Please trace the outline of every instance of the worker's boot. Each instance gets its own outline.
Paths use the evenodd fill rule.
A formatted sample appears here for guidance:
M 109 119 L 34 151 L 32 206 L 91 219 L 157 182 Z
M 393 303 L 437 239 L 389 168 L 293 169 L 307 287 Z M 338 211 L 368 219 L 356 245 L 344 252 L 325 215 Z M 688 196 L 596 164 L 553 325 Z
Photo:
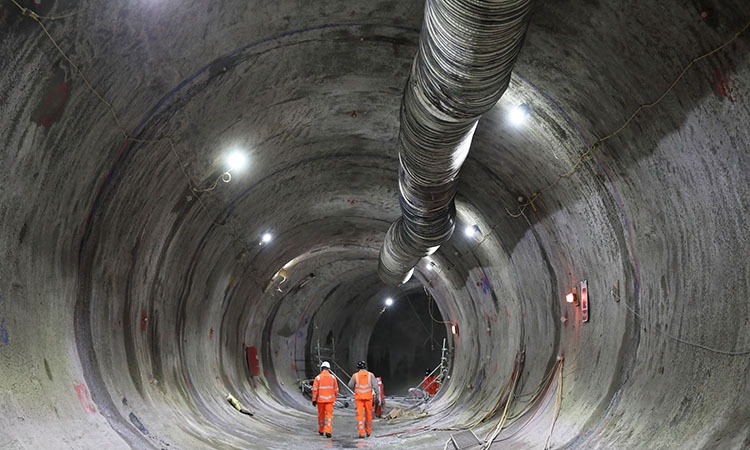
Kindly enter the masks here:
M 368 432 L 366 435 L 368 437 L 370 437 L 371 433 Z
M 322 436 L 324 435 L 324 432 L 323 433 L 322 431 L 318 433 Z
M 332 434 L 330 433 L 326 433 L 326 437 L 329 438 L 333 437 L 332 436 Z

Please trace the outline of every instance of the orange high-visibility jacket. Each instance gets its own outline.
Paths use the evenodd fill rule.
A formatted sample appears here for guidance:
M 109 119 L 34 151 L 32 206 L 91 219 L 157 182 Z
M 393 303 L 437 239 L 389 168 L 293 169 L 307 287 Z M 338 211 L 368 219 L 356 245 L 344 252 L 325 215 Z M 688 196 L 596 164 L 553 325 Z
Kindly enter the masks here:
M 365 370 L 361 370 L 353 375 L 354 384 L 355 400 L 372 400 L 373 396 L 373 389 L 377 391 L 377 395 L 379 396 L 379 392 L 374 375 L 370 372 Z M 349 384 L 351 387 L 351 380 Z
M 316 401 L 319 403 L 333 403 L 335 400 L 338 393 L 338 386 L 337 381 L 327 370 L 323 370 L 314 380 L 312 391 L 312 401 Z

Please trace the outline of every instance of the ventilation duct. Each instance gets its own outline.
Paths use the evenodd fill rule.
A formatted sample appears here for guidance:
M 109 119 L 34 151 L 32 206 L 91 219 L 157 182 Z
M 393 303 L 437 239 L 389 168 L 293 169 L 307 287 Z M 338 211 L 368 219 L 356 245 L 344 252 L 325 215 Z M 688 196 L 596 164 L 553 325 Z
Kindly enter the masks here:
M 479 117 L 494 106 L 508 86 L 512 68 L 521 47 L 527 27 L 531 0 L 474 1 L 470 0 L 427 0 L 418 51 L 405 90 L 401 108 L 399 142 L 399 182 L 402 216 L 389 227 L 380 255 L 379 275 L 386 284 L 399 285 L 409 280 L 419 259 L 433 253 L 453 234 L 455 218 L 454 200 L 459 171 L 468 153 Z

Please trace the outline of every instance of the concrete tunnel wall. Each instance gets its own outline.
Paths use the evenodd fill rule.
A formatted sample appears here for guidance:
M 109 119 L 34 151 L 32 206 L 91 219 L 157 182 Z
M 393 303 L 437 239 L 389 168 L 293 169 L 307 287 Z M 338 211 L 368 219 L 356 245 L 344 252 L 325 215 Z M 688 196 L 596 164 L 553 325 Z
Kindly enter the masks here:
M 399 104 L 421 27 L 423 2 L 211 2 L 136 2 L 91 3 L 73 17 L 46 23 L 51 34 L 115 110 L 126 133 L 147 140 L 171 137 L 189 179 L 204 189 L 220 174 L 223 155 L 232 145 L 249 149 L 250 168 L 199 196 L 208 213 L 199 206 L 168 143 L 125 142 L 108 109 L 94 97 L 36 24 L 9 2 L 0 3 L 0 111 L 2 135 L 0 203 L 0 448 L 302 448 L 308 436 L 291 424 L 314 424 L 312 409 L 296 390 L 295 380 L 314 369 L 297 363 L 331 329 L 339 342 L 351 342 L 345 359 L 350 367 L 365 350 L 386 290 L 376 277 L 377 253 L 388 224 L 398 216 L 396 143 Z M 744 448 L 750 446 L 750 377 L 749 175 L 748 34 L 692 67 L 661 104 L 640 114 L 620 135 L 605 142 L 594 158 L 544 194 L 518 219 L 505 212 L 567 170 L 590 143 L 616 129 L 637 106 L 659 96 L 689 60 L 727 40 L 750 20 L 748 2 L 538 2 L 507 96 L 480 121 L 461 179 L 457 201 L 458 225 L 477 224 L 482 236 L 469 240 L 459 233 L 433 257 L 434 272 L 419 264 L 411 288 L 426 283 L 445 320 L 458 322 L 460 335 L 452 341 L 451 377 L 422 424 L 438 427 L 470 423 L 494 405 L 518 351 L 525 347 L 526 360 L 519 390 L 532 390 L 564 351 L 563 401 L 551 442 L 553 448 Z M 591 321 L 582 325 L 579 310 L 565 304 L 562 296 L 581 280 L 589 280 Z M 534 421 L 507 444 L 512 448 L 542 448 L 550 421 Z M 529 121 L 517 129 L 506 124 L 507 110 L 521 102 L 531 106 Z M 222 398 L 229 391 L 257 412 L 250 421 L 229 409 Z M 55 14 L 82 6 L 77 1 L 41 1 L 39 14 Z M 406 434 L 391 446 L 435 449 L 446 437 L 414 441 Z M 273 274 L 293 260 L 282 293 L 267 285 Z M 257 347 L 261 375 L 250 375 L 243 346 Z M 265 230 L 275 235 L 270 245 L 257 245 Z M 728 356 L 674 339 L 725 351 L 745 354 Z M 619 281 L 619 303 L 610 290 Z

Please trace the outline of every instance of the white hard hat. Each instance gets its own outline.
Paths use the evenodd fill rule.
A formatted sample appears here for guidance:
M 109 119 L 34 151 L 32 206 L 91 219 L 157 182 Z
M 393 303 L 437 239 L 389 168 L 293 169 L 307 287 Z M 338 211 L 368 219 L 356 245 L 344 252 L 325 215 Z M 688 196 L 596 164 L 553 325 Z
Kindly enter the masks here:
M 321 368 L 325 368 L 330 369 L 330 365 L 329 362 L 325 361 L 321 364 Z

